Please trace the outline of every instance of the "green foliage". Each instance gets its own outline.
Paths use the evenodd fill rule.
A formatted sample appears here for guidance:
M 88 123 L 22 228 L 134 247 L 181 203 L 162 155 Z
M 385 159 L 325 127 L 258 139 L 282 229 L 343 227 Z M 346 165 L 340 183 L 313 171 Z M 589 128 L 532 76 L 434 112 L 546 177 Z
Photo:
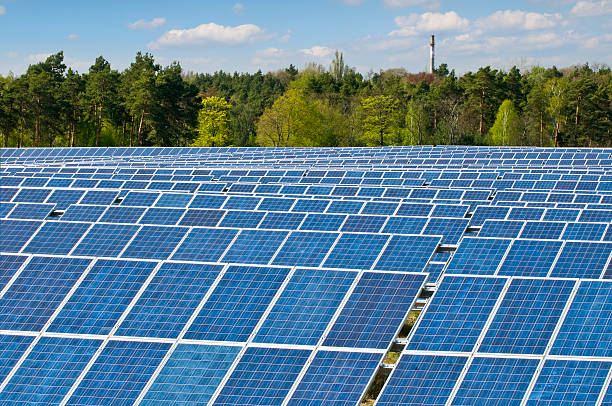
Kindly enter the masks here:
M 514 67 L 507 72 L 485 67 L 459 77 L 444 63 L 432 73 L 409 73 L 400 68 L 370 73 L 365 77 L 346 64 L 343 54 L 336 52 L 327 68 L 313 63 L 300 70 L 293 66 L 274 72 L 197 74 L 183 71 L 176 62 L 162 68 L 149 53 L 138 53 L 128 68 L 119 73 L 100 55 L 85 74 L 65 68 L 63 52 L 57 52 L 44 61 L 31 65 L 23 75 L 0 77 L 0 135 L 3 147 L 120 145 L 124 146 L 251 145 L 274 146 L 349 146 L 409 144 L 480 144 L 562 146 L 612 146 L 612 72 L 608 66 L 593 68 L 587 64 L 563 69 L 535 67 L 523 72 Z
M 513 100 L 505 99 L 499 108 L 497 113 L 495 122 L 489 131 L 492 145 L 499 145 L 503 146 L 514 145 L 521 145 L 521 122 L 514 106 Z
M 202 106 L 198 114 L 198 136 L 192 145 L 200 147 L 213 146 L 211 147 L 227 146 L 230 139 L 229 128 L 229 120 L 228 116 L 231 106 L 225 99 L 216 96 L 212 96 L 203 99 L 201 103 Z
M 365 98 L 361 101 L 362 117 L 362 123 L 366 145 L 371 146 L 381 146 L 393 144 L 391 137 L 397 136 L 399 118 L 398 113 L 399 101 L 391 96 L 382 95 Z

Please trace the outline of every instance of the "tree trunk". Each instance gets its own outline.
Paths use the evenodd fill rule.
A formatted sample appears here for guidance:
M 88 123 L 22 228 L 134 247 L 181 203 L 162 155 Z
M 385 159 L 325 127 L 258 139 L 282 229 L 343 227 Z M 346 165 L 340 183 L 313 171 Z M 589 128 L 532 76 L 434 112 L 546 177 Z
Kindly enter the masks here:
M 141 137 L 142 130 L 144 118 L 144 112 L 141 112 L 140 122 L 139 123 L 137 136 L 137 140 L 139 144 L 139 146 L 142 146 L 142 142 Z
M 483 107 L 485 95 L 485 92 L 483 88 L 482 93 L 482 98 L 480 101 L 479 105 L 480 109 L 479 126 L 479 132 L 482 137 L 483 134 L 483 119 L 484 121 Z
M 540 114 L 540 147 L 544 146 L 543 145 L 543 116 L 541 112 Z
M 437 131 L 437 109 L 434 109 L 434 131 Z
M 97 120 L 96 139 L 96 147 L 98 147 L 101 133 L 102 125 L 102 106 L 100 106 L 99 113 Z
M 559 121 L 557 121 L 555 127 L 555 147 L 558 147 L 558 143 L 559 125 Z

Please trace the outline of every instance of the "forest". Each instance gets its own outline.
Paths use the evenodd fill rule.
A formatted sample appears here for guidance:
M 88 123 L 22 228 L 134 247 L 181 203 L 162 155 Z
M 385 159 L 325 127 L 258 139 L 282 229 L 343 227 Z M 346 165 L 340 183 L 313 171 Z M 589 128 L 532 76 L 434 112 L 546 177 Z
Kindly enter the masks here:
M 293 66 L 270 73 L 186 73 L 177 62 L 161 67 L 150 53 L 138 53 L 128 68 L 120 72 L 100 55 L 85 74 L 65 66 L 63 52 L 57 52 L 42 62 L 30 65 L 25 74 L 0 76 L 0 133 L 3 147 L 161 146 L 369 146 L 429 144 L 571 146 L 612 147 L 612 72 L 608 66 L 582 65 L 559 69 L 534 66 L 523 71 L 514 66 L 507 72 L 486 67 L 459 76 L 443 63 L 432 73 L 409 73 L 402 69 L 393 69 L 362 75 L 345 63 L 342 54 L 337 52 L 328 67 L 312 63 L 299 70 Z

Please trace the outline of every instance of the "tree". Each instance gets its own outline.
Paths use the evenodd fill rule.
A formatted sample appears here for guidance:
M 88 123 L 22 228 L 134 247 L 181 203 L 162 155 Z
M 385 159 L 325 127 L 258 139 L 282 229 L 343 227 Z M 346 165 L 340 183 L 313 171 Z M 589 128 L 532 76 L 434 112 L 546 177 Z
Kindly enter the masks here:
M 257 144 L 264 146 L 296 146 L 309 145 L 313 128 L 309 128 L 307 123 L 312 117 L 312 108 L 306 99 L 302 90 L 295 88 L 291 88 L 283 95 L 277 99 L 271 107 L 265 109 L 257 124 Z
M 553 121 L 554 135 L 554 146 L 559 147 L 559 137 L 561 130 L 561 123 L 565 121 L 564 106 L 565 108 L 567 93 L 567 80 L 555 77 L 548 80 L 545 85 L 549 102 L 547 108 L 547 112 Z
M 215 96 L 211 96 L 203 99 L 201 103 L 202 107 L 198 114 L 198 136 L 193 145 L 194 146 L 226 146 L 230 140 L 229 127 L 229 122 L 228 113 L 232 106 L 223 98 Z
M 99 146 L 100 142 L 100 138 L 105 118 L 109 117 L 117 102 L 117 98 L 119 82 L 119 75 L 117 71 L 111 70 L 110 63 L 101 56 L 99 56 L 90 68 L 86 80 L 85 100 L 88 105 L 88 115 L 93 122 L 95 127 L 95 146 Z
M 82 101 L 85 91 L 85 82 L 81 76 L 76 72 L 69 68 L 66 74 L 65 79 L 61 85 L 60 89 L 61 117 L 67 128 L 69 146 L 74 148 L 76 135 L 77 127 L 82 117 Z
M 499 107 L 495 122 L 489 131 L 491 136 L 492 144 L 505 146 L 508 145 L 516 145 L 520 143 L 521 127 L 521 122 L 512 101 L 507 98 Z
M 391 96 L 379 95 L 381 96 L 374 96 L 363 99 L 361 103 L 362 117 L 362 124 L 364 132 L 364 136 L 368 145 L 378 145 L 382 146 L 390 144 L 388 139 L 393 133 L 397 132 L 398 126 L 398 118 L 397 114 L 399 105 L 399 101 Z
M 405 127 L 408 138 L 404 142 L 409 145 L 423 145 L 423 137 L 426 129 L 427 115 L 424 108 L 424 101 L 413 98 L 407 103 L 407 112 L 405 120 Z
M 17 127 L 19 123 L 19 113 L 17 106 L 13 84 L 14 80 L 12 76 L 5 77 L 0 76 L 0 134 L 3 140 L 3 147 L 7 148 L 9 144 L 9 136 Z

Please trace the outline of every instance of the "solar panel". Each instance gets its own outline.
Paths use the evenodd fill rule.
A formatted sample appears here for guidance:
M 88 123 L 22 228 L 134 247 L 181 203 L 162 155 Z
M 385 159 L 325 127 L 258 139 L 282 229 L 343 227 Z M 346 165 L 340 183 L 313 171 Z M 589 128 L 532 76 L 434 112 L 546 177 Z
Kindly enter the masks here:
M 143 226 L 123 252 L 121 256 L 128 258 L 159 259 L 164 259 L 168 258 L 187 232 L 188 228 L 178 227 L 150 226 Z
M 543 354 L 559 320 L 576 282 L 570 280 L 540 279 L 515 279 L 512 280 L 479 348 L 479 352 L 525 354 Z
M 283 344 L 306 345 L 313 345 L 317 344 L 352 284 L 358 274 L 348 271 L 314 270 L 298 269 L 293 275 L 275 305 L 270 312 L 254 339 L 255 342 Z
M 324 267 L 337 268 L 360 269 L 370 269 L 379 255 L 379 253 L 385 245 L 389 237 L 385 235 L 369 234 L 350 234 L 346 233 L 341 235 L 333 249 L 323 264 Z
M 391 271 L 422 272 L 441 240 L 439 237 L 419 236 L 400 236 L 396 235 L 391 237 L 386 247 L 374 267 L 374 269 Z
M 200 311 L 185 335 L 186 339 L 226 341 L 246 341 L 259 321 L 267 307 L 273 299 L 289 272 L 289 268 L 276 268 L 237 266 L 231 266 L 227 270 Z
M 323 344 L 329 346 L 342 346 L 364 348 L 386 348 L 393 337 L 397 334 L 425 281 L 426 276 L 422 274 L 378 273 L 366 272 L 361 277 L 326 338 Z
M 414 405 L 440 406 L 445 405 L 467 361 L 467 357 L 451 356 L 423 355 L 403 354 L 379 397 L 377 404 L 381 406 Z
M 580 242 L 569 241 L 564 246 L 554 267 L 551 272 L 551 277 L 568 277 L 591 278 L 599 278 L 603 273 L 612 253 L 612 243 Z
M 314 267 L 319 266 L 331 248 L 338 237 L 338 233 L 306 232 L 292 232 L 289 236 L 276 255 L 272 263 L 275 265 L 298 266 L 307 266 Z
M 381 359 L 381 354 L 375 353 L 345 352 L 335 351 L 318 351 L 309 366 L 287 405 L 323 404 L 344 405 L 354 405 L 358 403 Z
M 94 222 L 98 221 L 107 208 L 106 206 L 88 205 L 75 205 L 73 204 L 68 207 L 60 219 L 62 221 L 75 221 Z
M 22 251 L 28 253 L 44 254 L 65 255 L 69 253 L 76 243 L 86 232 L 92 224 L 71 222 L 46 222 Z
M 427 351 L 451 351 L 468 352 L 472 350 L 507 280 L 500 278 L 482 278 L 467 276 L 445 276 L 412 335 L 406 348 L 410 350 Z
M 185 211 L 181 209 L 165 208 L 161 208 L 153 207 L 148 209 L 145 213 L 140 219 L 139 223 L 142 224 L 167 225 L 176 225 L 183 216 Z
M 55 206 L 56 205 L 50 204 L 38 204 L 20 203 L 15 206 L 12 210 L 8 216 L 9 219 L 21 219 L 44 220 L 48 216 Z
M 142 404 L 153 405 L 182 404 L 205 404 L 209 401 L 238 354 L 242 347 L 215 346 L 196 344 L 179 344 L 170 357 L 144 397 Z
M 511 243 L 511 240 L 503 239 L 465 237 L 460 246 L 453 256 L 446 270 L 447 273 L 482 275 L 493 275 L 498 268 L 507 250 Z
M 213 404 L 230 406 L 241 405 L 266 405 L 281 404 L 308 358 L 310 354 L 309 350 L 250 347 L 243 355 Z
M 98 256 L 111 257 L 118 256 L 123 250 L 127 244 L 138 231 L 140 227 L 135 225 L 98 223 L 94 225 L 77 245 L 72 252 L 73 255 L 90 256 L 96 257 Z
M 510 249 L 498 272 L 499 275 L 522 276 L 543 277 L 547 276 L 563 243 L 560 241 L 519 240 L 515 240 Z
M 232 229 L 202 228 L 193 228 L 176 250 L 172 256 L 172 259 L 181 260 L 186 260 L 212 262 L 216 262 L 223 254 L 239 232 L 238 230 Z
M 268 264 L 276 252 L 287 236 L 288 232 L 283 231 L 261 230 L 242 230 L 222 259 L 225 262 L 257 264 Z

